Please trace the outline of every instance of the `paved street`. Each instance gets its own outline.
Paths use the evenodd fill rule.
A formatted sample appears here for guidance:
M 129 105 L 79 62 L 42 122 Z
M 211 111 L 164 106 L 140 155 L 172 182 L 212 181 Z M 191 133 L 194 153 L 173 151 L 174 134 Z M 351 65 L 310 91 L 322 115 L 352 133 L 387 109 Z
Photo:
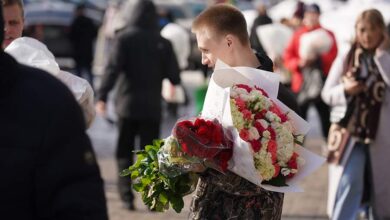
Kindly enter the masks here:
M 178 214 L 171 210 L 165 213 L 150 213 L 142 203 L 141 198 L 137 198 L 136 203 L 137 211 L 130 212 L 122 208 L 121 202 L 117 193 L 116 183 L 118 172 L 115 165 L 114 154 L 117 131 L 115 126 L 109 123 L 104 119 L 98 116 L 88 132 L 89 133 L 97 155 L 98 160 L 105 183 L 106 196 L 108 201 L 109 216 L 111 220 L 137 219 L 138 220 L 163 220 L 186 219 L 188 214 L 188 208 L 190 204 L 191 196 L 185 197 L 185 207 L 182 213 Z M 302 182 L 301 186 L 305 189 L 305 193 L 294 193 L 286 194 L 285 199 L 282 219 L 290 220 L 307 219 L 313 220 L 326 219 L 327 170 L 326 164 Z M 315 152 L 320 153 L 320 147 L 323 143 L 319 129 L 318 121 L 314 111 L 309 111 L 309 120 L 312 127 L 306 142 L 306 147 Z M 182 74 L 183 82 L 190 95 L 193 94 L 194 89 L 203 83 L 203 79 L 200 73 L 196 72 L 186 72 Z M 162 127 L 162 137 L 168 136 L 173 125 L 176 119 L 169 117 L 165 115 Z M 180 108 L 179 117 L 188 117 L 194 115 L 194 111 L 193 102 L 187 107 Z M 113 106 L 109 104 L 109 117 L 115 119 L 113 112 Z

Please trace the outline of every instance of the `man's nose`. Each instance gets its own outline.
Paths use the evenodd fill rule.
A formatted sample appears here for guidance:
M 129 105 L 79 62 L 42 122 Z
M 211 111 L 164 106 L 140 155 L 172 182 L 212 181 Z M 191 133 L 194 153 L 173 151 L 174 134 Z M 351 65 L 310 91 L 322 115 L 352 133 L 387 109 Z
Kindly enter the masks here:
M 209 62 L 209 60 L 206 56 L 202 55 L 202 63 L 203 65 L 207 65 Z

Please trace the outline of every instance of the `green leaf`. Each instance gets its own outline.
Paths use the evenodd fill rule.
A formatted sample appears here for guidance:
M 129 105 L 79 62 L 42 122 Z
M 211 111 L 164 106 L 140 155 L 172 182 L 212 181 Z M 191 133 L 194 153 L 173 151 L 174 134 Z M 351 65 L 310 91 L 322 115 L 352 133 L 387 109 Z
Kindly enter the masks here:
M 269 185 L 281 187 L 282 186 L 289 186 L 286 183 L 286 177 L 285 177 L 281 174 L 280 173 L 277 177 L 270 179 L 272 180 L 267 181 L 263 181 L 262 184 L 267 184 Z
M 151 182 L 152 181 L 148 178 L 143 178 L 142 177 L 141 182 L 143 186 L 148 186 Z
M 133 172 L 130 171 L 130 169 L 126 169 L 124 170 L 123 170 L 118 174 L 122 177 L 124 177 L 129 175 Z
M 175 196 L 171 198 L 171 204 L 173 209 L 178 213 L 180 213 L 184 206 L 184 202 L 182 197 L 180 196 Z
M 138 170 L 134 170 L 136 171 L 131 172 L 131 179 L 133 179 L 133 180 L 137 178 L 138 176 L 139 178 L 140 172 Z
M 168 197 L 166 192 L 161 192 L 159 195 L 159 201 L 165 206 L 168 202 Z
M 145 188 L 143 184 L 141 183 L 135 183 L 137 184 L 133 184 L 133 187 L 135 191 L 139 192 L 143 191 L 144 187 Z

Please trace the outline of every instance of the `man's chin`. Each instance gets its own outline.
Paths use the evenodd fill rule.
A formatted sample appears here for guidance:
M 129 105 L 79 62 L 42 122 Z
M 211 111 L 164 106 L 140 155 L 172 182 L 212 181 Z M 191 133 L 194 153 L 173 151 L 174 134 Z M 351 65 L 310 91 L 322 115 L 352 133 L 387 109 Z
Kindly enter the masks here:
M 5 48 L 10 44 L 11 44 L 11 42 L 15 39 L 4 39 L 2 45 L 3 50 Z

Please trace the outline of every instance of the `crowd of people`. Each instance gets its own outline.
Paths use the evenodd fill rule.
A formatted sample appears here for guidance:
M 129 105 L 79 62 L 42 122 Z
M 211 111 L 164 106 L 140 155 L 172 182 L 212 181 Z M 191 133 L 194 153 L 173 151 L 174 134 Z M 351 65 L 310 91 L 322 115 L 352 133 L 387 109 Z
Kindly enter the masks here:
M 169 80 L 168 93 L 174 97 L 181 82 L 180 74 L 188 65 L 190 35 L 185 29 L 176 23 L 170 12 L 158 10 L 153 2 L 148 0 L 132 0 L 123 9 L 132 9 L 122 20 L 121 26 L 110 32 L 109 55 L 98 87 L 94 86 L 92 67 L 93 42 L 97 35 L 97 28 L 90 18 L 84 15 L 85 5 L 76 6 L 75 18 L 70 27 L 69 38 L 72 43 L 76 63 L 75 74 L 61 70 L 53 55 L 44 44 L 34 39 L 22 36 L 24 25 L 24 8 L 22 0 L 1 0 L 0 20 L 2 49 L 0 53 L 0 135 L 2 139 L 0 149 L 5 157 L 1 164 L 4 180 L 0 182 L 2 213 L 10 219 L 108 219 L 102 179 L 86 129 L 92 124 L 95 114 L 106 117 L 108 94 L 117 84 L 114 104 L 119 134 L 116 146 L 116 160 L 118 170 L 127 169 L 133 162 L 133 150 L 140 149 L 160 137 L 163 107 L 161 100 L 162 83 L 165 78 Z M 315 107 L 319 114 L 323 138 L 328 141 L 329 180 L 328 211 L 329 218 L 336 220 L 353 220 L 363 210 L 372 219 L 389 219 L 390 189 L 386 169 L 389 165 L 390 140 L 386 133 L 389 121 L 390 81 L 390 48 L 389 29 L 381 13 L 375 9 L 364 10 L 356 19 L 354 40 L 345 54 L 339 52 L 334 33 L 320 25 L 321 8 L 316 4 L 306 4 L 299 2 L 292 18 L 274 21 L 267 15 L 267 4 L 257 4 L 258 16 L 254 21 L 249 33 L 244 15 L 236 8 L 227 4 L 218 4 L 208 7 L 196 17 L 192 24 L 191 32 L 195 35 L 203 66 L 212 70 L 219 59 L 230 66 L 243 66 L 281 73 L 290 79 L 279 85 L 278 99 L 306 119 L 309 107 Z M 281 219 L 284 194 L 265 190 L 230 172 L 223 174 L 207 169 L 201 176 L 190 207 L 189 219 Z M 118 186 L 120 197 L 127 209 L 135 210 L 131 179 L 118 176 Z M 271 51 L 267 37 L 259 33 L 268 31 L 277 26 L 288 35 L 281 43 L 283 47 L 277 51 Z M 177 117 L 177 103 L 170 103 L 170 109 Z M 140 146 L 136 146 L 136 137 L 140 138 Z

